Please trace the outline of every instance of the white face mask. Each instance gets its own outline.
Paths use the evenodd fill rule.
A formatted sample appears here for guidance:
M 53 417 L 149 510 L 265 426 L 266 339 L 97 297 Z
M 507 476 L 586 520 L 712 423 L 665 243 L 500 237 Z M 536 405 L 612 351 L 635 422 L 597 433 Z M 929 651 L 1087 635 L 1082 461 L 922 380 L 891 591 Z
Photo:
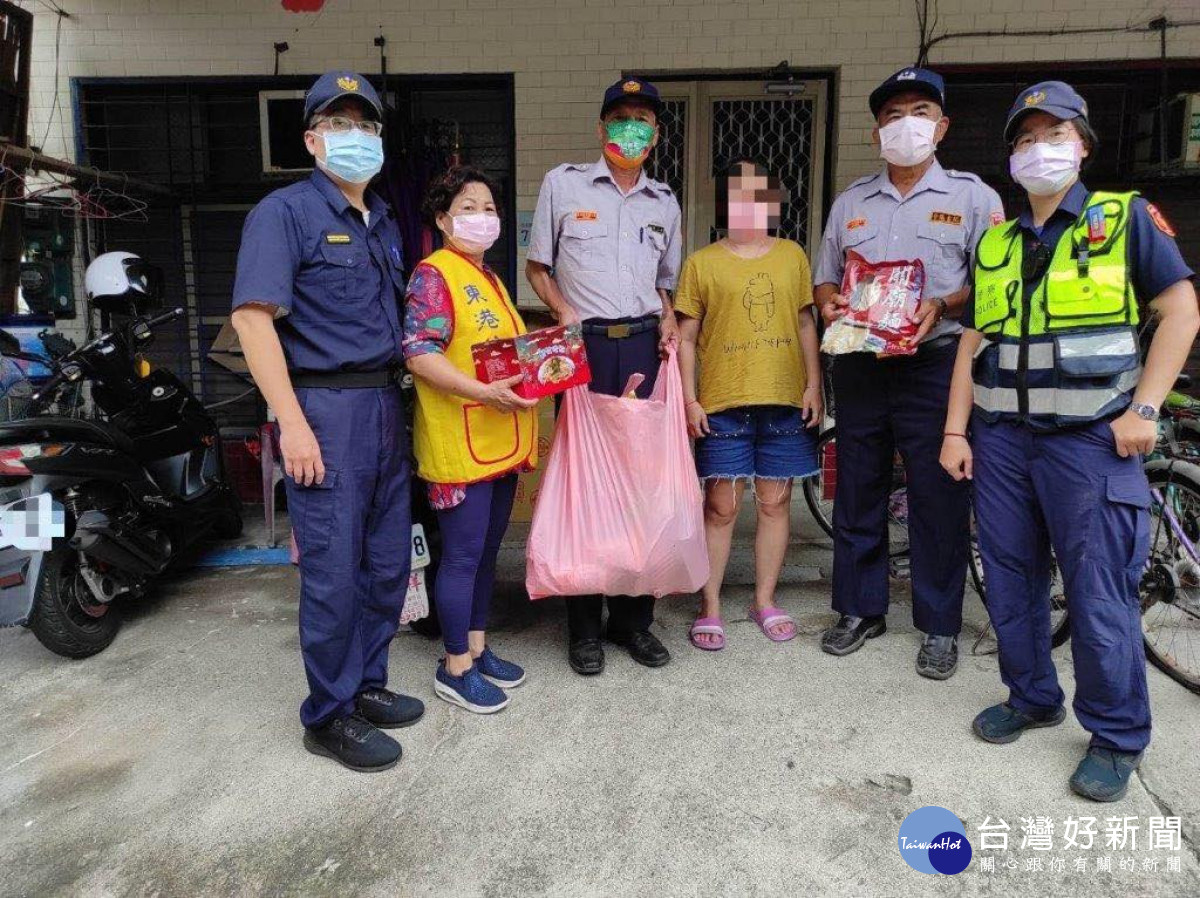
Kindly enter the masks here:
M 934 136 L 938 122 L 932 119 L 906 116 L 879 128 L 880 156 L 890 163 L 900 166 L 913 166 L 922 163 L 932 155 L 936 147 Z
M 1010 172 L 1015 181 L 1023 187 L 1029 194 L 1037 196 L 1053 196 L 1064 189 L 1078 177 L 1081 161 L 1081 143 L 1069 141 L 1058 145 L 1039 142 L 1026 150 L 1012 154 L 1010 158 Z

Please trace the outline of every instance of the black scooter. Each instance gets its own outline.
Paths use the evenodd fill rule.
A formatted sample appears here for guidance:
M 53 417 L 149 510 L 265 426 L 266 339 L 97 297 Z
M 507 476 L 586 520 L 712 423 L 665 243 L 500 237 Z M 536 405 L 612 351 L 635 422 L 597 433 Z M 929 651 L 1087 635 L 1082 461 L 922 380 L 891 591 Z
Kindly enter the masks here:
M 182 308 L 149 318 L 131 308 L 122 323 L 77 349 L 68 340 L 54 358 L 35 358 L 56 372 L 32 397 L 26 418 L 0 424 L 0 626 L 26 625 L 51 652 L 78 659 L 99 653 L 112 642 L 121 624 L 114 600 L 139 597 L 188 547 L 209 534 L 234 539 L 242 530 L 241 504 L 222 476 L 222 456 L 217 424 L 188 388 L 168 370 L 151 370 L 135 354 L 152 341 L 155 329 L 183 315 Z M 82 419 L 59 414 L 45 414 L 62 394 L 73 393 L 88 382 L 100 419 Z M 0 330 L 0 353 L 32 361 L 12 335 Z

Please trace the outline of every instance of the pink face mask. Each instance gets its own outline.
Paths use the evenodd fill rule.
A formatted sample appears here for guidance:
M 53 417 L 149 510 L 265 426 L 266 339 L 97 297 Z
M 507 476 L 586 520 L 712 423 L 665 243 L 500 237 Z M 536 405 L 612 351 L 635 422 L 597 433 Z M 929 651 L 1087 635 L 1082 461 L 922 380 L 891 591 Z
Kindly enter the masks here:
M 501 232 L 501 225 L 497 215 L 490 213 L 471 213 L 452 217 L 453 227 L 451 235 L 455 243 L 472 252 L 484 252 L 496 242 Z
M 770 204 L 744 201 L 731 201 L 728 205 L 728 224 L 729 230 L 738 231 L 766 231 L 770 225 Z

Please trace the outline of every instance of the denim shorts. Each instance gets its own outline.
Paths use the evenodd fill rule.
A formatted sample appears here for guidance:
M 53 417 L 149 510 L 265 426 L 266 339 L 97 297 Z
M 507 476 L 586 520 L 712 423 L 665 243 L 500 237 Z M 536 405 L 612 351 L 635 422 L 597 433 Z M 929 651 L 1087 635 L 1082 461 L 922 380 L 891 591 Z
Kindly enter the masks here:
M 758 477 L 772 479 L 804 478 L 816 474 L 819 469 L 816 452 L 818 428 L 805 426 L 800 409 L 788 406 L 767 405 L 730 408 L 707 417 L 711 434 L 696 441 L 696 470 L 702 479 Z

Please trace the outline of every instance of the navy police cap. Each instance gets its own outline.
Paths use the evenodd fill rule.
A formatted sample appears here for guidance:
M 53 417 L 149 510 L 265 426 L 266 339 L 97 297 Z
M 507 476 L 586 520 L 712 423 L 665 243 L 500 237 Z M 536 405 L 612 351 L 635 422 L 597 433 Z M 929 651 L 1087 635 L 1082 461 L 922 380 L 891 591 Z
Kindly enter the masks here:
M 631 100 L 644 103 L 654 110 L 656 115 L 661 114 L 663 106 L 658 90 L 652 83 L 638 78 L 628 78 L 619 80 L 608 88 L 605 92 L 600 115 L 601 119 L 605 116 L 611 107 L 622 101 Z
M 943 77 L 931 70 L 915 67 L 909 67 L 896 72 L 882 83 L 870 94 L 869 105 L 873 116 L 877 117 L 886 101 L 899 94 L 912 91 L 924 94 L 935 100 L 941 108 L 945 109 L 945 85 Z
M 1028 87 L 1019 94 L 1009 112 L 1005 127 L 1004 136 L 1006 143 L 1011 143 L 1015 136 L 1016 126 L 1024 115 L 1031 112 L 1044 112 L 1062 120 L 1070 120 L 1081 117 L 1086 121 L 1088 117 L 1087 103 L 1077 91 L 1067 83 L 1059 81 L 1044 81 Z
M 369 111 L 373 111 L 375 118 L 379 120 L 383 118 L 382 104 L 374 87 L 362 75 L 348 71 L 331 71 L 320 76 L 307 93 L 305 97 L 304 116 L 305 123 L 309 122 L 312 116 L 320 113 L 337 100 L 347 97 L 353 97 L 363 102 Z

